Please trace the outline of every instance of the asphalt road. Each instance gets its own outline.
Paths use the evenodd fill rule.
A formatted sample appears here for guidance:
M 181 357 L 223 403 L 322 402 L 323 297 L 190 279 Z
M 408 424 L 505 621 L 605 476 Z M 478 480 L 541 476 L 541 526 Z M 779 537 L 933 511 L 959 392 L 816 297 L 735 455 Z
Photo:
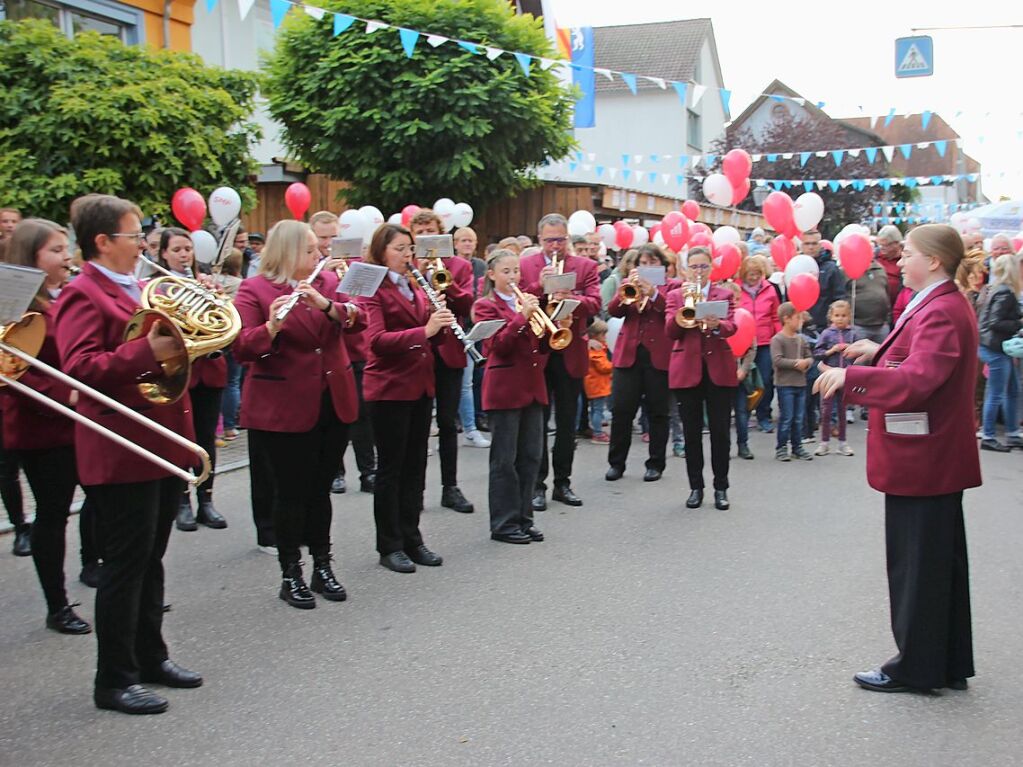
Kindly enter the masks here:
M 486 450 L 461 449 L 461 486 L 479 510 L 469 517 L 439 508 L 439 467 L 431 457 L 424 528 L 428 543 L 445 557 L 444 567 L 401 576 L 379 567 L 373 549 L 371 497 L 357 492 L 335 497 L 334 535 L 339 575 L 351 594 L 348 602 L 300 612 L 277 600 L 277 562 L 256 550 L 249 513 L 247 470 L 218 477 L 215 500 L 231 522 L 227 531 L 174 532 L 169 550 L 166 634 L 175 660 L 206 675 L 203 689 L 168 691 L 172 709 L 160 717 L 132 717 L 96 710 L 90 701 L 95 649 L 93 637 L 60 636 L 43 628 L 44 606 L 30 561 L 9 556 L 10 537 L 0 538 L 0 764 L 5 765 L 510 765 L 991 765 L 1020 764 L 1023 668 L 1021 456 L 983 453 L 986 486 L 967 494 L 977 675 L 969 691 L 928 696 L 871 694 L 853 686 L 851 675 L 892 655 L 884 570 L 882 499 L 865 484 L 862 425 L 851 434 L 857 456 L 819 458 L 808 464 L 774 462 L 772 436 L 753 433 L 754 462 L 733 462 L 732 511 L 685 510 L 684 462 L 674 458 L 660 483 L 643 484 L 639 437 L 625 478 L 614 485 L 603 481 L 605 447 L 579 444 L 574 485 L 586 505 L 576 510 L 555 503 L 537 519 L 548 541 L 523 547 L 490 542 L 486 516 Z M 77 582 L 77 529 L 69 530 L 70 593 L 91 620 L 92 592 Z

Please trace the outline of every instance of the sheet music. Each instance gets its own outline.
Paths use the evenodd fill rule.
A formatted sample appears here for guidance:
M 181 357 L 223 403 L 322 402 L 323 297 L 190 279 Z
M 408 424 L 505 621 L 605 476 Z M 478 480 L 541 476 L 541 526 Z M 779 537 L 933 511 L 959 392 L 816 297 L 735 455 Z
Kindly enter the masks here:
M 222 231 L 218 245 L 218 250 L 217 255 L 211 266 L 215 269 L 219 270 L 222 266 L 225 260 L 231 253 L 234 247 L 234 241 L 241 226 L 241 219 L 235 219 Z
M 475 324 L 470 332 L 466 333 L 466 339 L 474 343 L 488 339 L 495 334 L 506 324 L 506 320 L 485 320 Z
M 4 263 L 0 263 L 0 325 L 6 325 L 20 320 L 27 310 L 43 282 L 45 274 L 42 270 Z
M 422 259 L 449 258 L 454 256 L 453 241 L 452 235 L 449 234 L 445 235 L 421 235 L 415 238 L 415 245 L 416 257 Z
M 368 297 L 375 294 L 388 272 L 387 267 L 360 262 L 354 262 L 349 265 L 346 273 L 338 288 L 338 293 L 346 293 L 353 297 Z
M 346 238 L 336 237 L 331 239 L 330 250 L 331 258 L 342 258 L 347 259 L 360 258 L 362 254 L 363 242 L 363 238 Z
M 543 279 L 543 289 L 544 293 L 551 294 L 561 291 L 571 291 L 575 289 L 577 280 L 577 276 L 575 272 L 571 272 L 559 275 L 550 275 Z
M 638 266 L 637 270 L 639 278 L 646 281 L 655 287 L 666 284 L 666 268 L 663 266 Z
M 578 300 L 572 299 L 564 299 L 560 304 L 558 309 L 551 318 L 553 322 L 556 322 L 566 318 L 582 303 Z
M 696 303 L 695 316 L 697 320 L 713 317 L 720 319 L 726 319 L 728 312 L 729 302 L 722 300 L 715 300 L 713 301 L 701 301 Z

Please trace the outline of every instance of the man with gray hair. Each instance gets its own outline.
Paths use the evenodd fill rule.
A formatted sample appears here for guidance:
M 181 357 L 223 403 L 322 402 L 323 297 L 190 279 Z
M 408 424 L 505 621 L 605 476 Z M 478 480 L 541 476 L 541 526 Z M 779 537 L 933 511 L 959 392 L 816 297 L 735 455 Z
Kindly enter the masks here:
M 1015 255 L 1015 250 L 1012 244 L 1012 235 L 1003 232 L 995 235 L 991 238 L 990 253 L 991 260 L 1005 254 Z
M 875 254 L 877 260 L 884 269 L 888 282 L 888 291 L 890 305 L 894 306 L 902 287 L 902 273 L 899 264 L 902 254 L 903 236 L 900 230 L 895 225 L 884 225 L 877 234 L 877 248 Z

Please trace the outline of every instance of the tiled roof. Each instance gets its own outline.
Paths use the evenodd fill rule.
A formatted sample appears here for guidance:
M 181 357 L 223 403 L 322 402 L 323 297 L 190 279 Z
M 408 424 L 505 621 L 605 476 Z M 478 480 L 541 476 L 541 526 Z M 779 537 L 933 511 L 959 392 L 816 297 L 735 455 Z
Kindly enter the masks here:
M 694 81 L 694 75 L 704 41 L 712 32 L 711 19 L 698 19 L 602 27 L 594 27 L 594 50 L 596 67 L 629 73 L 685 82 Z M 597 73 L 596 80 L 597 92 L 628 91 L 628 87 L 618 76 L 612 81 Z M 636 86 L 641 89 L 659 88 L 654 84 L 639 78 Z M 710 73 L 702 73 L 706 78 Z
M 921 114 L 895 115 L 886 128 L 885 117 L 872 118 L 868 117 L 845 118 L 842 122 L 869 130 L 873 120 L 873 131 L 880 136 L 886 144 L 896 146 L 907 144 L 914 145 L 909 160 L 896 150 L 889 168 L 897 174 L 908 176 L 926 176 L 978 172 L 980 166 L 977 162 L 960 151 L 951 141 L 960 137 L 939 115 L 932 115 L 927 128 L 923 128 Z M 941 157 L 933 147 L 921 148 L 916 147 L 917 143 L 937 140 L 950 140 L 945 156 Z

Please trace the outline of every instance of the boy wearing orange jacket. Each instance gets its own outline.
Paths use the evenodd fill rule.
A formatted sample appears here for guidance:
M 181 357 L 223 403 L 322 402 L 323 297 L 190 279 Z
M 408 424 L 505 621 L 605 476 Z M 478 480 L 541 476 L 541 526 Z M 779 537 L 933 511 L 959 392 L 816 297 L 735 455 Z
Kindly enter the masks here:
M 589 368 L 584 380 L 584 393 L 589 402 L 591 426 L 593 433 L 592 444 L 609 444 L 610 438 L 603 430 L 603 417 L 611 392 L 613 366 L 606 341 L 608 325 L 600 319 L 595 319 L 588 329 L 589 342 L 588 346 Z

